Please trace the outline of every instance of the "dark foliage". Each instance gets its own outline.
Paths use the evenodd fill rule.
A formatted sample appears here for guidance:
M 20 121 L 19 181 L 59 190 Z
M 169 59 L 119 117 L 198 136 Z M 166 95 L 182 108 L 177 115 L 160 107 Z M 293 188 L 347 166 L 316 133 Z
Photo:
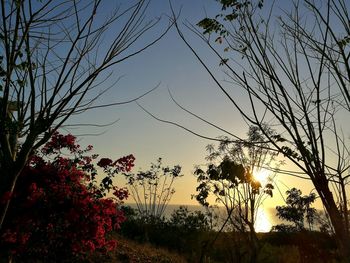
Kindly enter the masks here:
M 103 167 L 109 182 L 98 184 L 95 179 L 96 173 L 93 162 L 97 155 L 88 155 L 93 146 L 88 146 L 86 150 L 80 149 L 74 136 L 55 133 L 52 139 L 39 151 L 31 158 L 20 175 L 14 192 L 0 198 L 0 207 L 10 197 L 11 203 L 7 218 L 0 232 L 0 258 L 9 258 L 17 262 L 78 262 L 87 261 L 91 255 L 100 253 L 104 254 L 114 249 L 117 241 L 111 235 L 113 231 L 119 229 L 121 222 L 125 220 L 123 213 L 117 207 L 121 200 L 125 199 L 128 194 L 126 189 L 114 187 L 111 180 L 115 174 L 129 171 L 133 165 L 134 157 L 130 155 L 119 159 L 114 162 L 110 161 L 106 162 L 106 158 L 101 159 L 97 164 Z M 114 198 L 106 198 L 106 193 L 113 189 Z
M 181 253 L 189 255 L 190 258 L 200 254 L 204 240 L 208 239 L 210 231 L 210 215 L 204 213 L 200 211 L 191 212 L 185 207 L 181 207 L 173 212 L 169 219 L 156 217 L 144 217 L 139 214 L 133 209 L 124 205 L 121 209 L 124 211 L 127 220 L 122 223 L 120 233 L 124 236 L 140 242 L 148 242 L 157 246 L 161 246 Z
M 315 208 L 311 207 L 315 200 L 316 196 L 313 192 L 308 195 L 302 196 L 301 190 L 293 188 L 286 192 L 287 196 L 285 206 L 277 206 L 276 208 L 278 217 L 289 222 L 293 223 L 293 225 L 288 225 L 282 224 L 274 226 L 274 230 L 279 231 L 287 232 L 291 232 L 305 230 L 305 221 L 307 224 L 309 230 L 313 230 L 313 226 L 316 219 L 317 214 Z

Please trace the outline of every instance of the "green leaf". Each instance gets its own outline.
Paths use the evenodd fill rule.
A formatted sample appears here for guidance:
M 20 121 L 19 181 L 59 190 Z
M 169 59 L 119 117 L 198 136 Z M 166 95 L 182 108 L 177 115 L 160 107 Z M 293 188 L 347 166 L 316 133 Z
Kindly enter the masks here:
M 197 27 L 198 26 L 204 29 L 203 34 L 209 34 L 214 32 L 217 33 L 221 31 L 222 31 L 223 27 L 224 26 L 215 19 L 208 18 L 204 18 L 204 19 L 197 23 Z
M 236 13 L 231 13 L 233 14 L 226 15 L 224 20 L 231 21 L 235 20 L 238 16 L 238 14 Z

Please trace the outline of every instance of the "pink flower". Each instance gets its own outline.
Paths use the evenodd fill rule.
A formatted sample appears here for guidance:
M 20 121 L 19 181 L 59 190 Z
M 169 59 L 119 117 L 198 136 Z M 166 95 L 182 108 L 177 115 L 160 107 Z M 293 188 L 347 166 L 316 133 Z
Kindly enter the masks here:
M 111 159 L 107 158 L 101 158 L 99 162 L 98 161 L 97 165 L 103 168 L 107 168 L 106 167 L 111 165 L 113 162 Z
M 90 240 L 89 240 L 85 242 L 85 247 L 91 252 L 93 252 L 95 250 L 95 246 L 93 242 Z
M 113 187 L 114 193 L 113 191 L 113 195 L 121 201 L 128 198 L 129 193 L 127 189 L 125 188 L 121 188 Z
M 114 248 L 116 244 L 115 240 L 110 240 L 110 234 L 113 229 L 120 227 L 120 223 L 125 220 L 124 214 L 118 210 L 118 202 L 111 198 L 103 198 L 106 190 L 95 182 L 96 171 L 93 160 L 97 158 L 97 155 L 86 156 L 86 150 L 80 150 L 80 146 L 76 144 L 76 138 L 71 135 L 62 135 L 56 132 L 52 138 L 38 154 L 43 155 L 43 157 L 34 154 L 19 177 L 14 194 L 6 191 L 0 199 L 0 204 L 15 196 L 9 209 L 8 219 L 11 224 L 5 226 L 0 235 L 0 248 L 8 247 L 8 253 L 12 250 L 19 256 L 30 255 L 31 259 L 40 258 L 47 259 L 61 257 L 62 248 L 67 249 L 67 256 L 73 256 L 82 261 L 91 251 L 105 252 Z M 135 158 L 131 155 L 119 159 L 115 162 L 108 158 L 103 158 L 98 162 L 99 166 L 105 168 L 104 172 L 111 177 L 116 173 L 131 169 Z M 113 187 L 114 194 L 120 201 L 128 197 L 128 189 Z M 63 148 L 68 149 L 72 155 L 64 155 L 59 151 Z M 48 240 L 37 245 L 36 239 Z M 88 150 L 93 149 L 89 145 Z
M 2 238 L 5 242 L 10 243 L 16 243 L 17 241 L 17 234 L 13 232 L 10 232 L 10 230 L 7 230 L 2 236 Z

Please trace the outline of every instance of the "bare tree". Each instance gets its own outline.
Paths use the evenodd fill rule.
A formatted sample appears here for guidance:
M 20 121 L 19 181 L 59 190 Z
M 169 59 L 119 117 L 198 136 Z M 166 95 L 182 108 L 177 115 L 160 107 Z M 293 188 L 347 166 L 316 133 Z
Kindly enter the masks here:
M 161 18 L 149 19 L 146 12 L 150 2 L 149 0 L 130 1 L 126 7 L 121 5 L 111 10 L 110 6 L 119 2 L 105 2 L 101 0 L 34 1 L 28 0 L 5 1 L 1 0 L 0 43 L 0 76 L 0 197 L 6 193 L 12 193 L 18 176 L 33 151 L 48 141 L 52 134 L 72 116 L 97 107 L 104 107 L 119 104 L 115 103 L 106 105 L 96 104 L 96 100 L 100 98 L 108 89 L 113 88 L 117 81 L 113 75 L 113 84 L 102 89 L 98 87 L 111 76 L 113 68 L 122 62 L 138 54 L 156 43 L 169 29 L 170 25 L 143 45 L 137 45 L 144 36 L 150 34 Z M 4 220 L 10 199 L 1 208 L 0 229 Z M 101 12 L 109 4 L 108 11 Z
M 199 22 L 197 27 L 188 24 L 184 25 L 206 43 L 209 48 L 218 58 L 227 78 L 225 82 L 219 81 L 214 73 L 202 59 L 200 55 L 186 39 L 178 24 L 176 24 L 179 35 L 206 69 L 221 90 L 249 124 L 259 127 L 270 147 L 283 155 L 311 180 L 329 216 L 335 231 L 336 240 L 343 260 L 350 258 L 350 239 L 347 189 L 349 181 L 349 153 L 347 136 L 344 131 L 349 131 L 344 117 L 349 115 L 349 90 L 350 73 L 349 66 L 350 30 L 349 2 L 342 0 L 330 0 L 326 1 L 308 0 L 289 2 L 292 6 L 285 12 L 277 6 L 263 6 L 261 1 L 232 1 L 221 1 L 222 12 L 213 18 L 208 17 Z M 230 87 L 239 87 L 246 92 L 247 100 L 237 99 Z M 268 134 L 264 127 L 266 123 L 276 131 L 277 135 Z

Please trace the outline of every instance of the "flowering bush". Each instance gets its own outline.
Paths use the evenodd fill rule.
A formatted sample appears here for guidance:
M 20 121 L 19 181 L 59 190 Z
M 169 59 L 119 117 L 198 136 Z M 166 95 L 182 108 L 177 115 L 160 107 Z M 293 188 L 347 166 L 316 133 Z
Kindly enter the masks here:
M 87 154 L 92 150 L 92 145 L 83 150 L 77 145 L 75 136 L 55 133 L 52 138 L 41 150 L 34 154 L 20 176 L 14 193 L 7 193 L 0 198 L 0 205 L 10 198 L 12 199 L 6 222 L 0 234 L 0 246 L 2 251 L 21 261 L 41 260 L 53 262 L 60 262 L 87 259 L 90 254 L 94 252 L 104 253 L 110 251 L 116 246 L 116 241 L 109 234 L 114 230 L 119 229 L 120 225 L 125 219 L 123 213 L 117 209 L 119 203 L 129 196 L 126 189 L 113 186 L 112 177 L 117 174 L 129 172 L 133 165 L 135 158 L 131 155 L 113 161 L 103 157 L 97 164 L 102 168 L 106 175 L 100 184 L 97 184 L 96 177 L 97 172 L 93 162 L 99 156 Z M 113 197 L 105 198 L 108 192 L 112 193 Z

